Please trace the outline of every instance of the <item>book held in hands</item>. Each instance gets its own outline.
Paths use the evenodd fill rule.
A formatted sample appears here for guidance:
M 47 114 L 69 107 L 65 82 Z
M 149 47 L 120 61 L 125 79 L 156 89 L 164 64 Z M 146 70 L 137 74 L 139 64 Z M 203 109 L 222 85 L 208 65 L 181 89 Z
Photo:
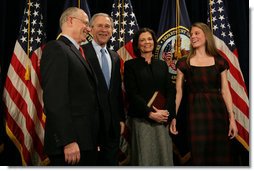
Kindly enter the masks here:
M 166 99 L 159 91 L 155 91 L 153 95 L 149 101 L 147 105 L 148 107 L 152 108 L 152 106 L 156 107 L 158 109 L 166 109 Z

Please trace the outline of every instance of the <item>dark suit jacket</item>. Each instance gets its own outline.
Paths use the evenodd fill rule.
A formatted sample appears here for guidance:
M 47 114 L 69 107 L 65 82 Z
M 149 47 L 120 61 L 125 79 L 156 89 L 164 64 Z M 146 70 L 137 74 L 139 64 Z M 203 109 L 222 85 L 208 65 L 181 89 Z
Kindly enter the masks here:
M 92 45 L 92 43 L 88 43 L 83 46 L 83 47 L 85 55 L 91 66 L 96 74 L 98 80 L 98 84 L 99 98 L 101 106 L 101 112 L 103 116 L 103 123 L 102 123 L 104 128 L 102 128 L 103 134 L 107 135 L 110 134 L 111 136 L 118 137 L 120 136 L 120 120 L 123 121 L 125 117 L 123 107 L 123 102 L 121 85 L 120 62 L 120 58 L 118 54 L 108 49 L 107 49 L 110 55 L 112 63 L 112 67 L 110 85 L 109 90 L 107 87 L 101 68 L 95 51 Z
M 99 125 L 99 111 L 98 98 L 96 88 L 97 83 L 92 70 L 83 58 L 78 50 L 67 38 L 62 36 L 57 40 L 52 41 L 48 43 L 43 51 L 40 67 L 42 78 L 43 98 L 46 117 L 44 148 L 47 153 L 51 155 L 63 153 L 63 146 L 75 141 L 78 143 L 81 151 L 95 149 L 97 145 Z

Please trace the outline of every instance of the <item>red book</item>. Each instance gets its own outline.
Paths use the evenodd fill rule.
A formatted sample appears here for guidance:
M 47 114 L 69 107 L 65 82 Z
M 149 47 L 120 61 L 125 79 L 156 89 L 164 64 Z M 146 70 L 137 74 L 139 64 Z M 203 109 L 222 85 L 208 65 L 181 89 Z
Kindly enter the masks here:
M 156 107 L 158 109 L 166 109 L 166 99 L 159 91 L 155 91 L 157 92 L 154 92 L 153 96 L 152 96 L 147 105 L 148 107 L 152 108 L 152 106 Z

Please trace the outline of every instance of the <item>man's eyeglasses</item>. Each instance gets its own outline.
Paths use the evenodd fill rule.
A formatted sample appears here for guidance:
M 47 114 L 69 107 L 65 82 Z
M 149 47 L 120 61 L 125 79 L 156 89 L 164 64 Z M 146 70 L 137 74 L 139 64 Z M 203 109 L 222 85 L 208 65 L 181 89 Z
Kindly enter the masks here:
M 83 23 L 86 27 L 89 27 L 89 22 L 87 22 L 79 18 L 75 17 L 70 17 L 76 19 Z

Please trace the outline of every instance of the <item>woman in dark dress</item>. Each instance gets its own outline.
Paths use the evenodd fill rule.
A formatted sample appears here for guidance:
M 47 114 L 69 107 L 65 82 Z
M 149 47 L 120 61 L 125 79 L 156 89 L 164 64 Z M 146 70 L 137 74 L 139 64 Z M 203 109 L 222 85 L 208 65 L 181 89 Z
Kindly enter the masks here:
M 229 68 L 228 62 L 222 57 L 221 57 L 216 48 L 212 32 L 206 24 L 202 23 L 196 23 L 191 26 L 190 36 L 191 46 L 190 53 L 187 58 L 185 57 L 181 59 L 177 62 L 176 97 L 176 110 L 177 112 L 182 98 L 182 89 L 183 81 L 186 80 L 188 92 L 188 99 L 189 113 L 188 117 L 191 155 L 193 165 L 213 166 L 232 165 L 230 157 L 230 147 L 229 140 L 235 137 L 238 132 L 234 116 L 232 101 L 227 79 L 227 71 Z M 170 127 L 171 133 L 176 134 L 178 133 L 176 129 L 176 119 L 173 119 Z
M 168 68 L 165 62 L 154 58 L 153 55 L 156 45 L 156 38 L 154 32 L 147 28 L 142 28 L 134 35 L 133 42 L 133 48 L 137 58 L 125 62 L 124 67 L 124 82 L 126 93 L 129 103 L 128 113 L 131 132 L 131 165 L 138 166 L 173 166 L 173 158 L 172 141 L 168 129 L 168 124 L 175 115 L 175 88 L 170 81 L 169 77 Z M 165 106 L 161 108 L 150 107 L 146 106 L 156 90 L 165 97 Z

